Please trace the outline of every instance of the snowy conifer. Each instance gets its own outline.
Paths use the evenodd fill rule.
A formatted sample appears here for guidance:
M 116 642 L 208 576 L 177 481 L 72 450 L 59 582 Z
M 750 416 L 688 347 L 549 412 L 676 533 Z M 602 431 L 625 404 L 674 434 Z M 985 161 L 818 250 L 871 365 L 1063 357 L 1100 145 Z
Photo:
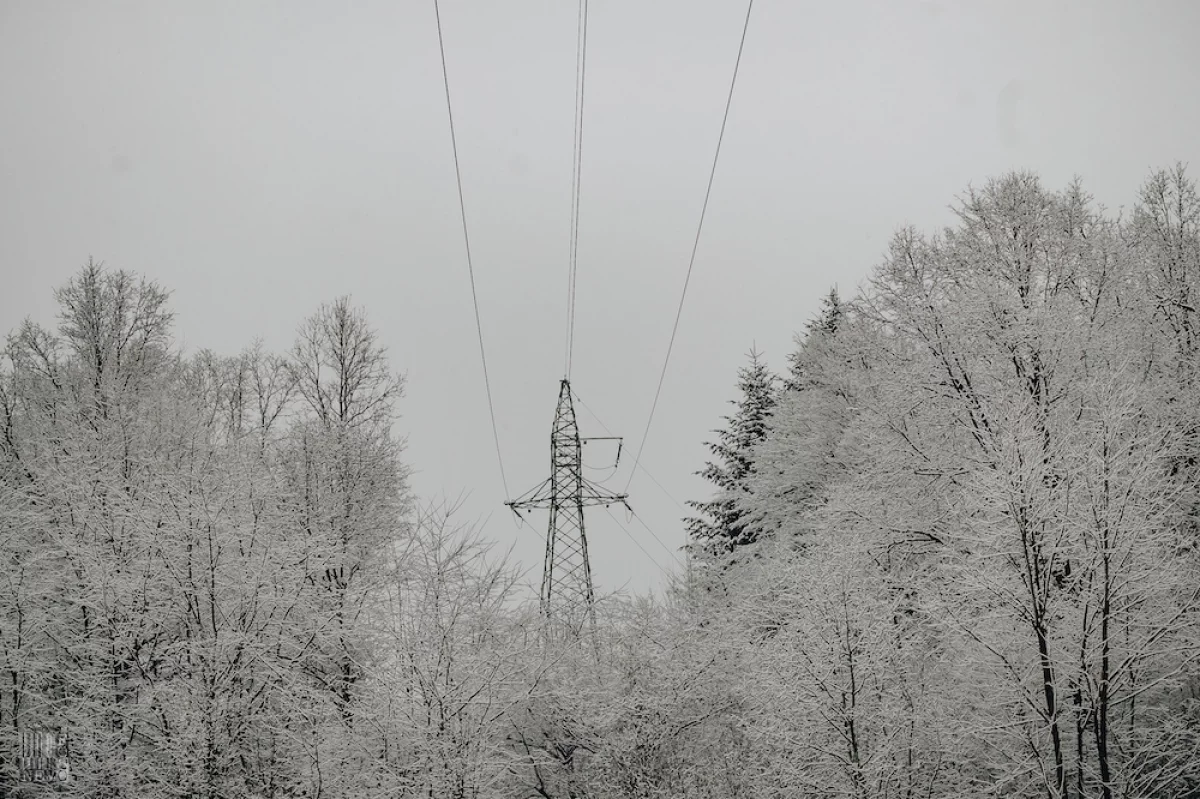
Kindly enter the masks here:
M 817 316 L 806 323 L 803 336 L 797 335 L 797 350 L 787 356 L 791 373 L 785 382 L 787 390 L 799 390 L 810 382 L 808 364 L 812 359 L 813 351 L 836 334 L 844 319 L 846 308 L 835 287 L 823 298 Z
M 757 351 L 751 350 L 749 364 L 738 371 L 741 398 L 731 401 L 737 408 L 735 415 L 724 417 L 729 427 L 718 431 L 718 441 L 707 445 L 717 460 L 708 462 L 699 474 L 716 487 L 715 495 L 706 502 L 689 501 L 689 505 L 700 512 L 699 516 L 685 519 L 686 528 L 694 545 L 714 554 L 728 552 L 757 540 L 756 530 L 746 524 L 744 514 L 738 507 L 738 497 L 746 491 L 746 481 L 752 470 L 751 454 L 754 448 L 766 436 L 767 422 L 777 402 L 777 378 L 768 368 Z

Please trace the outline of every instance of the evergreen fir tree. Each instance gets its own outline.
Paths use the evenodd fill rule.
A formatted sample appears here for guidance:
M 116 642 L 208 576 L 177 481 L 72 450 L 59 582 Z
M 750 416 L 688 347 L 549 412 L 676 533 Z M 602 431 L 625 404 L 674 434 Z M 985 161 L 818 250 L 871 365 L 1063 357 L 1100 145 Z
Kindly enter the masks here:
M 752 470 L 752 454 L 754 447 L 766 436 L 768 420 L 777 402 L 776 389 L 777 377 L 769 371 L 758 352 L 751 349 L 749 365 L 742 367 L 738 373 L 741 398 L 731 401 L 737 408 L 736 414 L 724 417 L 729 427 L 717 431 L 718 441 L 706 444 L 716 458 L 697 473 L 717 487 L 714 496 L 707 502 L 688 501 L 687 505 L 701 512 L 699 516 L 685 519 L 685 525 L 693 545 L 714 554 L 727 553 L 757 540 L 757 530 L 746 523 L 745 514 L 739 508 L 738 498 L 746 489 L 746 481 Z
M 848 336 L 854 336 L 850 305 L 841 300 L 835 287 L 823 297 L 818 312 L 796 337 L 797 348 L 788 357 L 790 368 L 761 443 L 752 454 L 754 465 L 736 506 L 745 524 L 754 528 L 759 538 L 775 538 L 791 547 L 801 546 L 810 523 L 805 520 L 814 506 L 821 504 L 829 482 L 841 467 L 839 463 L 843 437 L 853 417 L 854 373 L 857 367 L 847 360 Z
M 808 371 L 807 364 L 810 358 L 806 356 L 806 350 L 812 350 L 837 333 L 845 313 L 845 306 L 834 286 L 823 299 L 817 316 L 806 323 L 803 336 L 797 336 L 798 349 L 789 355 L 790 375 L 784 383 L 788 390 L 801 390 L 808 382 L 807 376 Z

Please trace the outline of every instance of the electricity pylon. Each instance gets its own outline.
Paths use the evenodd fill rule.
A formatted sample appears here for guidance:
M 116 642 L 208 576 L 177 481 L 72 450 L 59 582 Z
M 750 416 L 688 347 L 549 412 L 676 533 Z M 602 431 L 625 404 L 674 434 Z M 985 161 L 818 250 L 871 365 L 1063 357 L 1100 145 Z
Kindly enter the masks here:
M 562 382 L 551 437 L 551 473 L 549 478 L 516 500 L 504 503 L 520 516 L 520 511 L 538 508 L 549 508 L 549 521 L 540 596 L 541 611 L 547 619 L 562 624 L 575 635 L 581 634 L 585 624 L 594 623 L 594 596 L 584 519 L 584 506 L 626 504 L 627 495 L 608 493 L 582 476 L 582 444 L 595 438 L 580 438 L 569 381 L 564 378 Z

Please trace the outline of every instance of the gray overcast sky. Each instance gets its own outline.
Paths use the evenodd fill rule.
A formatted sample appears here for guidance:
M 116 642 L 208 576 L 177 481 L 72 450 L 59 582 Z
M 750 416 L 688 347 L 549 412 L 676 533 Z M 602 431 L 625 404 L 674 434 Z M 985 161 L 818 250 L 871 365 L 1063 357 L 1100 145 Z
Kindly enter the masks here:
M 90 257 L 144 274 L 173 290 L 179 337 L 186 346 L 233 354 L 257 336 L 283 351 L 301 319 L 340 293 L 365 306 L 409 385 L 401 408 L 415 488 L 425 497 L 471 491 L 463 516 L 486 519 L 484 531 L 539 576 L 543 525 L 517 530 L 505 511 L 482 387 L 442 87 L 432 0 L 373 2 L 77 2 L 0 0 L 0 328 L 11 329 L 25 315 L 53 324 L 52 292 Z M 1150 169 L 1184 159 L 1200 170 L 1200 2 L 817 2 L 757 0 L 681 331 L 643 462 L 675 499 L 702 498 L 706 485 L 694 476 L 752 342 L 780 369 L 793 337 L 832 283 L 851 294 L 901 223 L 930 229 L 950 221 L 946 205 L 968 185 L 1011 168 L 1035 169 L 1052 188 L 1078 174 L 1101 203 L 1127 204 Z M 612 430 L 627 437 L 628 454 L 612 485 L 623 487 L 649 408 L 683 280 L 745 12 L 744 0 L 592 0 L 590 5 L 574 388 Z M 442 13 L 472 244 L 503 453 L 511 490 L 518 494 L 547 476 L 549 424 L 561 375 L 570 205 L 576 4 L 567 0 L 443 0 Z M 658 587 L 659 571 L 600 510 L 589 515 L 594 575 L 601 589 Z M 679 507 L 640 474 L 631 483 L 632 503 L 669 546 L 683 544 Z M 629 528 L 661 564 L 671 560 L 635 523 Z M 582 408 L 583 433 L 603 433 Z

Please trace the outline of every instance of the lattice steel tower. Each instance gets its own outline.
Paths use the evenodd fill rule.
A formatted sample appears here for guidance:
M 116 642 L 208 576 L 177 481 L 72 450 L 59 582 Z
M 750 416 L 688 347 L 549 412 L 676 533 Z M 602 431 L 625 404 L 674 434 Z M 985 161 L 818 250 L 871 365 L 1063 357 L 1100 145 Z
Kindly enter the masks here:
M 569 381 L 564 378 L 561 382 L 558 402 L 551 435 L 551 473 L 549 478 L 516 500 L 504 503 L 519 515 L 521 510 L 548 508 L 549 516 L 543 576 L 540 593 L 541 611 L 546 618 L 564 625 L 575 634 L 579 634 L 585 625 L 594 622 L 594 596 L 584 519 L 584 506 L 626 504 L 627 495 L 607 493 L 582 475 L 582 444 L 587 441 L 613 437 L 580 438 Z

